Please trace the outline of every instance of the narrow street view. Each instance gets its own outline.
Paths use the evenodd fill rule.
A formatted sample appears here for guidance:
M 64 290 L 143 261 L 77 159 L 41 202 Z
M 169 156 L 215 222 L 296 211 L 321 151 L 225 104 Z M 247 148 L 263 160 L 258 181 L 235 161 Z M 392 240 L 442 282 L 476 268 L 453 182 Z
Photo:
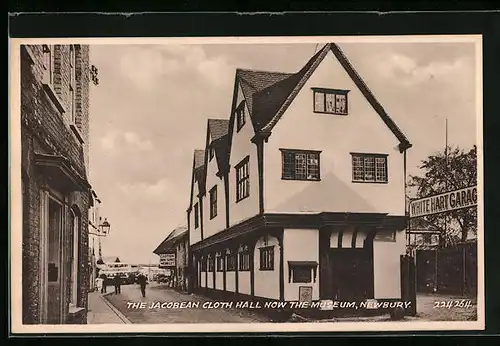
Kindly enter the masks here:
M 272 43 L 225 41 L 219 44 L 174 42 L 98 44 L 32 44 L 20 46 L 21 105 L 22 267 L 22 320 L 25 325 L 180 324 L 205 324 L 254 323 L 307 322 L 395 322 L 414 323 L 447 321 L 481 323 L 482 251 L 479 206 L 482 200 L 479 173 L 482 151 L 478 134 L 477 54 L 481 41 L 474 37 L 458 41 L 430 37 L 420 42 L 392 40 L 368 42 L 353 38 L 347 41 L 333 38 L 310 38 L 301 43 Z

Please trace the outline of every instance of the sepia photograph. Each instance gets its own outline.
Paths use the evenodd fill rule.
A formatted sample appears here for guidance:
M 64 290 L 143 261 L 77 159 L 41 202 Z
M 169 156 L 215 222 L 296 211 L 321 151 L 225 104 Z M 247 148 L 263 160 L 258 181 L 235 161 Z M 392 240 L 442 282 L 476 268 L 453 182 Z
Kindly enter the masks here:
M 12 333 L 242 332 L 484 330 L 484 251 L 482 168 L 482 46 L 481 35 L 357 36 L 191 38 L 10 39 L 10 99 L 11 211 L 10 252 Z

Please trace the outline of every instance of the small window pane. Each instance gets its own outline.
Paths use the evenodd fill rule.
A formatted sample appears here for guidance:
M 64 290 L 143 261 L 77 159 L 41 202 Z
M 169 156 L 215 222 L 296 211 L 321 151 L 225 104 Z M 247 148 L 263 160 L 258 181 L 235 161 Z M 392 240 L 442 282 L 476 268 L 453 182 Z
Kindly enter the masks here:
M 323 112 L 325 111 L 324 106 L 325 99 L 324 98 L 324 94 L 319 92 L 314 92 L 315 111 L 319 112 Z
M 375 161 L 374 157 L 365 157 L 364 162 L 364 168 L 365 180 L 368 181 L 374 181 L 375 179 Z
M 346 95 L 336 95 L 336 112 L 342 114 L 343 114 L 347 113 L 346 100 Z
M 335 96 L 337 95 L 330 93 L 329 93 L 325 95 L 326 99 L 326 112 L 329 113 L 335 113 Z
M 299 179 L 305 179 L 306 177 L 306 155 L 297 153 L 295 154 L 295 158 L 296 178 Z

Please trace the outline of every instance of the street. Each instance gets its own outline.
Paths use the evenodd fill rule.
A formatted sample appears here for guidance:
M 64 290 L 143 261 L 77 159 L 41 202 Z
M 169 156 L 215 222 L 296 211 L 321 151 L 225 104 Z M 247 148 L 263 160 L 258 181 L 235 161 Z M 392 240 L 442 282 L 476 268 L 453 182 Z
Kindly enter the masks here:
M 108 301 L 132 323 L 143 324 L 184 323 L 241 323 L 264 322 L 273 322 L 270 318 L 251 310 L 230 308 L 231 309 L 218 308 L 214 309 L 192 308 L 171 308 L 151 307 L 153 303 L 184 302 L 184 306 L 197 302 L 202 305 L 213 300 L 196 294 L 183 294 L 168 287 L 164 284 L 151 283 L 147 285 L 146 297 L 142 298 L 139 285 L 122 285 L 121 294 L 117 295 L 111 293 L 104 298 Z M 448 302 L 460 302 L 461 298 L 454 299 L 450 296 L 438 295 L 427 295 L 419 294 L 418 299 L 417 317 L 406 318 L 407 321 L 417 320 L 424 321 L 463 321 L 476 319 L 476 309 L 475 300 L 471 300 L 473 305 L 461 307 L 447 306 Z M 334 320 L 339 321 L 390 321 L 388 316 L 371 317 L 339 318 Z M 436 306 L 439 302 L 443 303 L 443 307 Z M 134 308 L 130 303 L 136 303 Z M 137 308 L 142 303 L 143 308 Z
M 131 323 L 144 324 L 187 323 L 241 323 L 264 322 L 273 322 L 268 318 L 250 311 L 238 309 L 217 309 L 187 308 L 175 309 L 149 308 L 153 302 L 200 302 L 200 304 L 212 300 L 205 297 L 194 295 L 182 294 L 168 287 L 164 284 L 151 283 L 147 286 L 145 299 L 141 296 L 140 287 L 137 285 L 125 285 L 121 286 L 121 294 L 117 295 L 113 293 L 104 297 L 127 318 Z M 134 303 L 145 303 L 147 308 L 127 308 L 127 302 Z M 113 289 L 111 286 L 107 289 Z

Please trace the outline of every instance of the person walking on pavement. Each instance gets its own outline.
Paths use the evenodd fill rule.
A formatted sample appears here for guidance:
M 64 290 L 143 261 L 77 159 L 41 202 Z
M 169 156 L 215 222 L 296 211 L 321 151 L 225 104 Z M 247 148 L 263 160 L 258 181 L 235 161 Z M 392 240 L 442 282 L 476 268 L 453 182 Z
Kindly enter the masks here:
M 97 291 L 98 290 L 102 295 L 103 291 L 103 282 L 104 280 L 100 277 L 99 277 L 95 279 Z
M 116 274 L 114 277 L 113 281 L 114 281 L 115 294 L 120 294 L 121 292 L 121 278 L 119 274 Z
M 138 277 L 138 282 L 140 286 L 141 292 L 143 297 L 146 297 L 146 291 L 147 279 L 145 275 L 141 273 Z
M 107 276 L 104 274 L 102 274 L 101 273 L 100 278 L 102 281 L 101 293 L 106 293 L 107 291 L 107 284 L 108 284 L 107 280 Z

